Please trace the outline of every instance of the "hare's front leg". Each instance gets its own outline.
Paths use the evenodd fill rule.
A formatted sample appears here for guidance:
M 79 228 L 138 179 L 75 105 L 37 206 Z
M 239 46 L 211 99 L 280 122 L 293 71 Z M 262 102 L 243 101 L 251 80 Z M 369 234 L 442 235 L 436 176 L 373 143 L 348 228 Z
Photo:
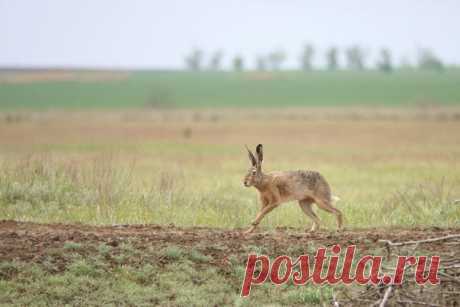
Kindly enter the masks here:
M 277 205 L 269 205 L 264 207 L 263 207 L 256 217 L 254 221 L 251 223 L 251 227 L 246 231 L 245 230 L 244 234 L 248 234 L 253 232 L 257 227 L 260 222 L 266 214 L 267 214 L 274 209 Z
M 274 192 L 272 196 L 268 198 L 268 197 L 261 196 L 262 207 L 260 211 L 257 215 L 253 222 L 252 221 L 251 226 L 246 232 L 245 230 L 244 234 L 248 234 L 253 232 L 257 227 L 260 222 L 264 217 L 267 214 L 275 208 L 280 204 L 280 197 L 278 192 Z

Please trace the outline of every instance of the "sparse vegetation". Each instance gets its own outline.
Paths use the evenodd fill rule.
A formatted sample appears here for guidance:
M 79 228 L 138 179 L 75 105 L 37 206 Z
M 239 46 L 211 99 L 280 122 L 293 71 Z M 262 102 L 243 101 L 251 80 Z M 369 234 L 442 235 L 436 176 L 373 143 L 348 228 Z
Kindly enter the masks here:
M 193 117 L 186 121 L 169 116 L 170 127 L 167 123 L 153 124 L 138 118 L 136 125 L 142 129 L 156 131 L 161 138 L 162 130 L 170 134 L 170 142 L 149 142 L 142 138 L 130 143 L 121 143 L 116 139 L 104 139 L 104 129 L 114 120 L 93 122 L 93 130 L 87 130 L 88 135 L 93 135 L 95 143 L 69 141 L 69 136 L 63 132 L 56 134 L 48 146 L 30 144 L 25 149 L 20 140 L 5 137 L 0 141 L 3 149 L 0 165 L 0 218 L 44 222 L 78 222 L 96 224 L 152 223 L 191 226 L 246 227 L 258 211 L 257 194 L 242 187 L 242 177 L 249 165 L 242 144 L 255 140 L 252 133 L 263 139 L 269 151 L 270 169 L 315 169 L 321 171 L 330 182 L 334 193 L 342 199 L 337 205 L 344 213 L 346 225 L 357 227 L 413 225 L 457 226 L 460 219 L 458 207 L 451 204 L 459 197 L 459 176 L 454 164 L 459 150 L 456 146 L 458 123 L 453 116 L 446 122 L 439 121 L 436 116 L 428 120 L 423 116 L 406 121 L 392 118 L 374 122 L 359 113 L 351 114 L 365 122 L 337 119 L 330 121 L 316 120 L 312 123 L 304 121 L 301 113 L 297 112 L 292 120 L 271 124 L 272 131 L 279 131 L 274 135 L 259 133 L 269 119 L 252 120 L 236 119 L 214 122 L 210 117 L 195 123 Z M 311 225 L 309 219 L 302 215 L 297 203 L 284 205 L 262 222 L 262 227 L 292 226 L 306 228 Z M 38 138 L 49 138 L 51 131 L 60 131 L 60 118 L 49 119 L 49 127 L 32 120 L 14 126 L 4 123 L 0 130 L 13 136 L 16 129 L 31 129 Z M 235 139 L 229 143 L 220 143 L 222 132 L 231 135 L 247 135 L 243 140 Z M 132 124 L 121 119 L 111 131 L 122 131 Z M 325 226 L 333 228 L 333 219 L 319 210 Z M 79 121 L 68 120 L 69 132 L 79 130 Z M 340 131 L 350 137 L 345 139 L 338 135 L 323 135 L 328 131 Z M 183 132 L 185 128 L 194 130 L 193 136 L 184 139 Z M 38 152 L 32 156 L 24 154 L 24 150 Z M 68 249 L 78 249 L 69 242 Z M 400 144 L 388 148 L 387 143 Z M 204 136 L 204 130 L 213 132 Z M 115 155 L 111 148 L 118 148 Z M 372 137 L 366 133 L 373 130 Z
M 168 246 L 162 250 L 162 253 L 164 257 L 170 260 L 177 260 L 181 258 L 183 254 L 183 252 L 181 248 L 177 246 L 171 245 Z
M 77 250 L 81 249 L 81 244 L 76 242 L 74 242 L 68 241 L 70 242 L 66 242 L 63 247 L 65 250 L 72 251 L 79 251 Z
M 50 222 L 82 222 L 100 224 L 129 223 L 150 223 L 186 225 L 200 225 L 226 227 L 241 227 L 248 224 L 258 208 L 255 197 L 250 193 L 236 192 L 239 188 L 237 173 L 234 182 L 222 180 L 218 189 L 202 189 L 202 194 L 191 194 L 193 188 L 183 182 L 188 180 L 175 173 L 163 172 L 156 184 L 152 177 L 153 187 L 133 186 L 129 178 L 127 172 L 115 170 L 113 165 L 107 165 L 111 178 L 107 177 L 96 186 L 91 186 L 89 182 L 82 182 L 80 178 L 96 176 L 82 170 L 78 171 L 70 166 L 56 168 L 45 162 L 42 166 L 44 173 L 31 177 L 25 176 L 30 169 L 15 167 L 17 173 L 12 173 L 10 168 L 3 169 L 3 175 L 0 179 L 0 206 L 2 210 L 1 218 Z M 378 187 L 369 186 L 367 191 L 355 196 L 343 194 L 350 189 L 349 193 L 353 193 L 354 189 L 348 185 L 342 186 L 335 184 L 337 190 L 341 190 L 342 201 L 338 204 L 343 211 L 348 225 L 356 227 L 403 225 L 433 225 L 456 226 L 459 220 L 458 206 L 451 205 L 459 193 L 455 184 L 459 179 L 456 175 L 445 170 L 439 179 L 429 181 L 425 179 L 413 181 L 410 174 L 392 183 L 394 188 L 382 193 L 381 198 L 373 196 L 378 194 Z M 287 226 L 308 227 L 310 220 L 299 213 L 297 204 L 288 204 L 280 208 L 277 214 L 269 215 L 263 225 L 272 227 L 279 226 Z M 337 182 L 346 181 L 348 176 L 329 170 L 331 180 Z M 387 172 L 382 168 L 378 180 L 391 180 L 393 171 L 390 167 Z M 80 248 L 78 243 L 67 242 L 65 248 L 69 250 L 76 250 Z M 325 214 L 319 212 L 328 226 L 332 228 L 333 221 Z M 368 177 L 362 174 L 364 181 L 360 184 L 365 185 Z M 31 164 L 40 166 L 40 160 Z M 430 168 L 435 172 L 443 172 L 441 168 L 437 170 Z
M 206 263 L 210 261 L 211 259 L 211 258 L 205 255 L 195 248 L 190 251 L 189 258 L 194 262 L 198 262 Z
M 171 246 L 166 250 L 145 249 L 135 257 L 122 248 L 115 248 L 102 257 L 98 252 L 94 242 L 84 243 L 80 252 L 86 255 L 67 253 L 64 247 L 58 254 L 54 249 L 52 254 L 48 254 L 47 262 L 55 263 L 60 262 L 62 267 L 59 271 L 48 272 L 46 262 L 0 262 L 0 304 L 15 305 L 51 305 L 56 306 L 66 304 L 74 305 L 99 306 L 107 304 L 138 305 L 163 304 L 168 301 L 171 306 L 181 306 L 230 305 L 249 306 L 255 303 L 271 303 L 295 305 L 310 304 L 316 305 L 330 299 L 330 289 L 321 290 L 310 287 L 296 287 L 289 285 L 277 290 L 281 295 L 277 297 L 270 297 L 271 287 L 257 287 L 250 299 L 241 300 L 238 294 L 244 269 L 240 271 L 227 270 L 211 264 L 205 267 L 201 265 L 211 259 L 192 248 L 189 259 L 178 256 L 183 254 L 178 247 Z M 121 254 L 128 260 L 122 264 L 113 261 L 113 256 Z M 175 257 L 164 258 L 165 253 Z M 319 291 L 326 291 L 321 298 Z M 26 295 L 22 292 L 27 288 Z
M 84 225 L 47 225 L 1 221 L 0 234 L 9 251 L 0 262 L 0 304 L 17 306 L 30 305 L 74 305 L 97 306 L 110 304 L 125 305 L 144 305 L 197 306 L 209 305 L 248 306 L 273 304 L 283 306 L 316 306 L 329 305 L 335 295 L 341 303 L 352 295 L 363 296 L 363 287 L 355 285 L 327 285 L 317 286 L 310 283 L 296 287 L 291 280 L 279 287 L 269 283 L 254 286 L 248 299 L 239 297 L 242 281 L 245 275 L 245 262 L 248 252 L 265 253 L 272 258 L 281 253 L 295 258 L 306 254 L 313 256 L 317 247 L 335 244 L 347 245 L 351 241 L 358 246 L 357 253 L 361 255 L 382 255 L 386 253 L 385 246 L 376 242 L 375 238 L 381 236 L 395 240 L 407 241 L 424 235 L 441 236 L 454 231 L 427 228 L 397 233 L 391 230 L 377 230 L 370 234 L 363 230 L 351 231 L 334 235 L 325 231 L 314 234 L 304 234 L 293 228 L 276 230 L 270 235 L 243 240 L 235 235 L 237 231 L 225 230 L 188 228 L 151 226 L 107 227 L 100 228 Z M 457 244 L 438 244 L 417 247 L 417 252 L 426 255 L 443 253 L 446 257 L 458 254 Z M 81 244 L 81 248 L 72 252 L 65 248 L 66 244 L 65 238 L 73 236 L 76 243 Z M 422 293 L 416 288 L 412 290 L 420 296 L 438 301 L 440 296 L 432 297 L 428 286 Z M 4 240 L 11 233 L 18 233 L 14 243 Z M 385 257 L 385 265 L 395 266 L 395 255 L 389 260 Z M 364 299 L 378 299 L 376 291 L 371 291 Z M 55 231 L 63 237 L 58 239 L 49 235 Z M 411 293 L 409 287 L 398 289 L 403 293 Z M 36 257 L 36 247 L 41 245 L 40 257 Z M 225 235 L 229 239 L 221 241 L 221 235 Z M 409 246 L 406 251 L 413 250 L 415 246 Z M 165 242 L 158 238 L 168 238 Z M 445 292 L 456 293 L 451 290 Z
M 412 109 L 299 109 L 175 110 L 164 109 L 85 112 L 52 111 L 41 113 L 20 111 L 20 121 L 0 121 L 0 219 L 64 224 L 10 226 L 11 222 L 1 222 L 0 244 L 10 244 L 0 258 L 0 305 L 91 305 L 250 306 L 267 304 L 297 306 L 329 304 L 340 287 L 296 287 L 290 284 L 278 287 L 268 284 L 255 287 L 249 299 L 239 297 L 247 253 L 269 254 L 271 258 L 283 252 L 296 257 L 302 253 L 313 254 L 318 246 L 335 244 L 340 237 L 343 245 L 358 242 L 369 253 L 386 253 L 382 248 L 369 250 L 375 243 L 374 229 L 401 229 L 434 226 L 441 231 L 448 227 L 459 227 L 460 215 L 459 206 L 453 202 L 460 197 L 460 179 L 457 165 L 460 154 L 458 109 L 425 105 Z M 330 181 L 334 194 L 342 198 L 337 205 L 344 213 L 346 230 L 343 237 L 335 233 L 335 219 L 328 214 L 318 211 L 325 228 L 314 238 L 304 234 L 312 226 L 296 203 L 283 205 L 261 223 L 260 233 L 247 240 L 240 237 L 259 209 L 256 192 L 243 187 L 242 178 L 249 166 L 244 145 L 263 142 L 268 150 L 265 158 L 271 169 L 317 169 Z M 125 224 L 158 224 L 162 226 L 129 226 Z M 84 224 L 108 225 L 97 230 Z M 173 226 L 196 226 L 213 228 L 182 228 Z M 346 289 L 357 294 L 360 287 Z M 28 227 L 36 227 L 36 232 L 25 231 Z M 390 240 L 401 239 L 396 232 Z M 425 235 L 426 228 L 414 237 Z

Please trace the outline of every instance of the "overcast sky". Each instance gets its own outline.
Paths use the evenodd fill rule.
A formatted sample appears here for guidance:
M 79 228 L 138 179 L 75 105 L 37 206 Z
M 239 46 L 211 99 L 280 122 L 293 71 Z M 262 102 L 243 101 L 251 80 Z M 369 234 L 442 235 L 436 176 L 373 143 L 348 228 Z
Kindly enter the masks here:
M 248 66 L 253 65 L 256 54 L 264 54 L 275 48 L 283 48 L 289 56 L 286 67 L 296 65 L 302 46 L 305 42 L 311 42 L 317 47 L 316 62 L 319 66 L 323 61 L 324 50 L 333 44 L 341 48 L 354 44 L 365 46 L 369 55 L 369 64 L 374 64 L 378 49 L 385 45 L 393 51 L 396 64 L 405 56 L 414 59 L 418 47 L 431 47 L 445 62 L 460 64 L 460 0 L 406 0 L 366 1 L 348 0 L 344 1 L 258 0 L 182 0 L 120 1 L 108 0 L 0 0 L 0 66 L 69 66 L 153 68 L 179 68 L 183 66 L 183 57 L 194 47 L 199 47 L 209 53 L 217 49 L 224 50 L 226 64 L 236 54 L 243 54 Z

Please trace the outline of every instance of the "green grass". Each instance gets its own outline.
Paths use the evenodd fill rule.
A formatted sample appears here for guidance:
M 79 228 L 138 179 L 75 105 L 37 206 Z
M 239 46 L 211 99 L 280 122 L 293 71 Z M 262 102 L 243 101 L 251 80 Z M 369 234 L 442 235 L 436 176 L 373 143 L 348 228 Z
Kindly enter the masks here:
M 81 249 L 81 244 L 79 243 L 68 241 L 70 242 L 66 242 L 63 247 L 65 250 L 72 251 L 77 251 Z
M 142 167 L 130 169 L 125 165 L 92 163 L 88 166 L 61 164 L 55 161 L 38 159 L 33 161 L 4 164 L 0 169 L 0 218 L 41 222 L 77 222 L 95 224 L 153 223 L 166 225 L 171 223 L 182 226 L 205 226 L 232 228 L 248 226 L 259 210 L 257 195 L 255 189 L 246 189 L 241 186 L 242 169 L 240 165 L 230 161 L 216 169 L 201 167 L 188 170 L 176 170 L 151 167 L 150 171 L 154 177 L 143 180 Z M 448 163 L 436 162 L 429 165 L 406 161 L 358 168 L 345 167 L 334 163 L 322 164 L 318 167 L 335 188 L 333 192 L 342 198 L 336 206 L 343 211 L 347 227 L 431 226 L 460 227 L 460 209 L 452 203 L 459 196 L 458 184 L 460 179 L 457 169 Z M 311 222 L 300 210 L 296 203 L 289 203 L 282 206 L 264 219 L 261 225 L 265 227 L 289 226 L 308 228 Z M 335 218 L 327 213 L 317 209 L 324 227 L 335 229 Z M 295 163 L 272 163 L 274 169 L 296 169 Z M 181 256 L 180 250 L 173 249 L 164 251 L 167 258 L 177 258 Z M 65 247 L 70 250 L 78 250 L 78 246 L 70 242 Z
M 191 250 L 189 256 L 190 260 L 191 260 L 194 262 L 200 262 L 205 263 L 210 261 L 211 259 L 211 258 L 201 253 L 201 252 L 194 248 L 194 249 Z
M 164 259 L 164 251 L 151 249 L 134 249 L 136 254 L 123 248 L 100 253 L 94 243 L 84 243 L 80 253 L 69 254 L 65 248 L 44 251 L 45 261 L 32 262 L 12 261 L 0 261 L 0 305 L 17 306 L 61 306 L 66 305 L 103 306 L 107 305 L 128 306 L 150 306 L 154 305 L 173 306 L 263 306 L 269 304 L 276 306 L 292 306 L 319 305 L 330 300 L 332 296 L 332 287 L 295 286 L 290 283 L 279 287 L 269 284 L 253 287 L 250 297 L 242 299 L 239 295 L 245 269 L 242 264 L 232 266 L 230 270 L 223 270 L 212 264 L 211 258 L 196 251 L 188 254 L 183 250 L 178 257 Z M 123 263 L 118 263 L 115 259 L 122 256 L 127 260 Z M 59 261 L 60 269 L 55 267 Z
M 183 253 L 183 251 L 180 247 L 176 246 L 171 246 L 171 245 L 167 247 L 162 251 L 163 256 L 170 260 L 176 260 L 180 259 Z
M 300 118 L 288 120 L 229 118 L 225 120 L 205 122 L 183 122 L 179 119 L 157 122 L 149 120 L 127 121 L 110 115 L 115 113 L 105 112 L 103 118 L 96 112 L 73 119 L 66 116 L 73 112 L 51 112 L 45 120 L 32 117 L 33 113 L 18 123 L 0 122 L 0 211 L 0 219 L 9 219 L 53 223 L 57 222 L 103 224 L 155 223 L 165 225 L 243 228 L 250 224 L 260 209 L 257 190 L 242 187 L 242 179 L 250 165 L 243 144 L 253 145 L 262 142 L 266 145 L 264 166 L 264 171 L 310 169 L 319 170 L 330 183 L 333 193 L 342 199 L 336 206 L 342 210 L 347 227 L 439 226 L 446 227 L 459 227 L 460 211 L 453 201 L 460 198 L 459 145 L 459 122 L 455 119 L 413 119 L 357 120 L 349 119 L 307 120 Z M 305 229 L 312 225 L 295 202 L 282 205 L 262 220 L 261 227 L 293 226 Z M 324 228 L 335 229 L 335 219 L 331 214 L 318 209 Z M 181 133 L 183 127 L 189 127 L 195 132 L 191 138 L 184 138 Z
M 341 71 L 337 72 L 273 72 L 260 74 L 255 72 L 234 73 L 230 72 L 203 72 L 199 73 L 185 72 L 134 72 L 125 79 L 108 81 L 52 81 L 12 84 L 0 83 L 0 110 L 9 110 L 21 108 L 43 109 L 52 108 L 94 108 L 157 107 L 226 107 L 257 106 L 261 107 L 274 106 L 330 106 L 375 105 L 395 106 L 425 104 L 460 104 L 460 69 L 450 69 L 443 72 L 409 71 L 397 71 L 391 74 L 384 74 L 376 71 L 360 72 Z

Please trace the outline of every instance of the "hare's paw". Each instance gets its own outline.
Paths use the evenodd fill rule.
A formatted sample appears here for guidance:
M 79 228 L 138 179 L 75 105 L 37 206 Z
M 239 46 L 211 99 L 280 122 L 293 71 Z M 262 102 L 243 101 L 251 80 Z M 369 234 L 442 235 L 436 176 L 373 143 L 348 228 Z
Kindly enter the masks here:
M 247 235 L 253 233 L 256 228 L 255 226 L 251 226 L 249 229 L 243 232 L 243 235 Z

